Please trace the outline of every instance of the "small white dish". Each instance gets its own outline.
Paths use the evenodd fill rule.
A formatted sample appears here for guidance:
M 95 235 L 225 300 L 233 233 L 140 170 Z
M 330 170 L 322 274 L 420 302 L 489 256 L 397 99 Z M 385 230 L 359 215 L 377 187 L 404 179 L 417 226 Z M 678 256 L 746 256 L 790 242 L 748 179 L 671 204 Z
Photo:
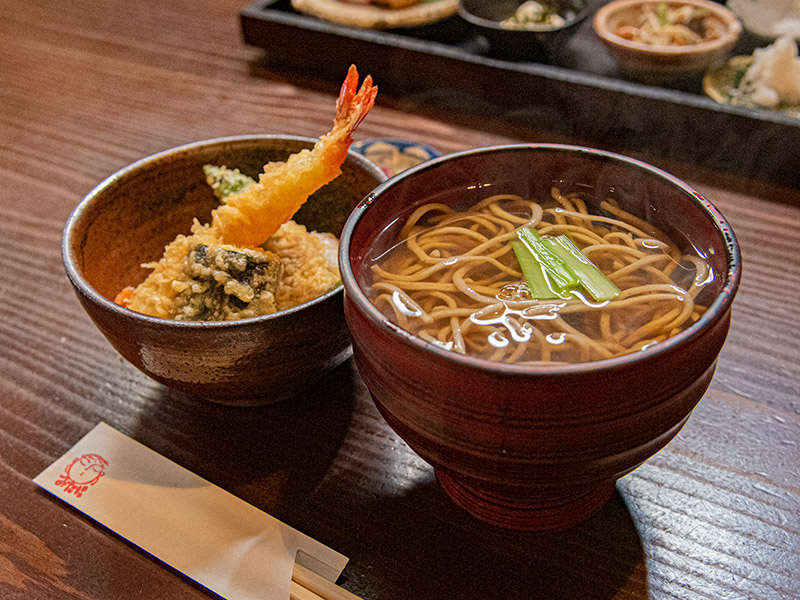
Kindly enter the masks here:
M 800 41 L 800 0 L 727 0 L 726 6 L 740 19 L 745 29 L 756 35 L 773 41 L 782 35 L 789 35 Z

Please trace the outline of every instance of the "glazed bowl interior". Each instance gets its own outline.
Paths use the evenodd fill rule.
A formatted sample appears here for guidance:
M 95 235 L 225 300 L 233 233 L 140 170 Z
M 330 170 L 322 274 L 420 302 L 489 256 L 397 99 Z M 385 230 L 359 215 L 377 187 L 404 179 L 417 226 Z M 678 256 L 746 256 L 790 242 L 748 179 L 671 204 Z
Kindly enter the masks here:
M 136 162 L 105 179 L 76 207 L 65 226 L 62 249 L 66 272 L 85 310 L 111 343 L 132 364 L 155 379 L 182 392 L 230 404 L 260 404 L 288 397 L 310 384 L 349 356 L 349 337 L 341 310 L 341 286 L 299 307 L 269 315 L 228 322 L 182 322 L 150 317 L 118 306 L 112 301 L 123 288 L 141 283 L 150 271 L 141 265 L 161 258 L 164 247 L 180 233 L 189 233 L 194 218 L 206 223 L 218 203 L 206 181 L 202 166 L 211 164 L 235 168 L 255 178 L 267 162 L 283 161 L 291 154 L 313 146 L 314 139 L 292 136 L 241 136 L 199 142 L 168 150 Z M 339 177 L 312 195 L 293 218 L 310 229 L 339 235 L 353 207 L 385 177 L 378 167 L 358 154 L 350 153 Z M 314 322 L 323 319 L 325 324 L 314 333 Z
M 709 385 L 729 326 L 731 304 L 740 280 L 740 254 L 732 229 L 715 207 L 680 180 L 650 165 L 611 153 L 563 145 L 527 144 L 478 149 L 442 157 L 403 173 L 382 184 L 356 208 L 345 227 L 340 248 L 340 268 L 345 288 L 345 314 L 353 337 L 355 361 L 377 407 L 389 425 L 424 459 L 433 465 L 444 491 L 459 505 L 478 518 L 510 529 L 543 531 L 568 528 L 595 513 L 611 495 L 616 479 L 630 472 L 667 444 L 680 430 Z M 395 244 L 400 229 L 414 209 L 431 202 L 464 209 L 493 194 L 513 194 L 544 201 L 554 186 L 564 194 L 578 192 L 592 213 L 607 197 L 616 200 L 621 208 L 661 229 L 684 251 L 693 250 L 708 261 L 715 278 L 696 299 L 709 307 L 699 319 L 679 334 L 634 353 L 609 359 L 569 364 L 507 364 L 460 354 L 411 334 L 388 319 L 369 299 L 373 263 Z

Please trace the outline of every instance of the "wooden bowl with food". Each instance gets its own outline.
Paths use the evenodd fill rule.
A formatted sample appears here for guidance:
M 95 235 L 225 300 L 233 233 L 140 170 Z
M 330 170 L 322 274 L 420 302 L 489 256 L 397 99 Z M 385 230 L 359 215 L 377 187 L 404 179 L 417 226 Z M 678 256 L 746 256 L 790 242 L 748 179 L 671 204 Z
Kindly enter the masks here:
M 349 148 L 353 131 L 374 101 L 374 90 L 367 83 L 356 96 L 358 75 L 352 71 L 339 102 L 333 131 L 319 140 L 283 135 L 240 136 L 191 143 L 144 158 L 108 177 L 86 196 L 70 216 L 64 230 L 62 250 L 67 274 L 84 309 L 116 350 L 129 362 L 152 378 L 184 393 L 227 404 L 248 405 L 269 403 L 297 394 L 350 356 L 350 339 L 342 311 L 342 289 L 336 263 L 338 236 L 352 208 L 387 176 L 378 167 Z
M 353 337 L 355 362 L 381 414 L 400 437 L 435 469 L 440 485 L 456 503 L 478 518 L 504 528 L 533 531 L 566 529 L 592 516 L 614 492 L 616 480 L 638 467 L 677 435 L 708 387 L 729 328 L 731 307 L 741 276 L 739 247 L 730 226 L 714 206 L 680 180 L 650 165 L 612 153 L 564 145 L 528 144 L 479 149 L 443 156 L 399 174 L 379 186 L 348 220 L 342 235 L 339 264 L 345 289 L 345 314 Z
M 737 17 L 723 6 L 710 0 L 615 0 L 597 10 L 593 22 L 594 30 L 623 73 L 633 79 L 651 84 L 670 83 L 700 75 L 711 66 L 723 62 L 741 35 L 742 27 Z

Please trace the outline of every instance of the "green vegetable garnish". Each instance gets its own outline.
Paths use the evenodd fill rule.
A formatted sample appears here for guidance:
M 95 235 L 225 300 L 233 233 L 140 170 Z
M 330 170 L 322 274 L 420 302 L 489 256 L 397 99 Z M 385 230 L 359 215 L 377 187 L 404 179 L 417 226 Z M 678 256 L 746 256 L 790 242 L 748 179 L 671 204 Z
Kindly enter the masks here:
M 657 6 L 657 17 L 659 25 L 663 27 L 670 24 L 668 10 L 668 4 L 665 2 L 659 2 Z
M 205 165 L 203 168 L 208 183 L 212 188 L 216 197 L 223 203 L 228 195 L 242 191 L 247 188 L 255 182 L 252 178 L 242 173 L 237 169 L 229 169 L 224 166 Z
M 511 244 L 521 268 L 530 292 L 533 298 L 538 299 L 554 299 L 559 297 L 551 288 L 545 276 L 542 265 L 524 243 L 520 241 L 511 242 Z
M 574 288 L 580 283 L 576 275 L 569 270 L 563 260 L 557 255 L 546 241 L 535 229 L 524 227 L 516 231 L 519 238 L 543 267 L 546 277 L 550 284 L 551 289 L 560 295 Z
M 565 263 L 570 270 L 575 274 L 580 281 L 583 288 L 598 302 L 609 300 L 619 295 L 620 291 L 618 287 L 606 277 L 598 267 L 588 259 L 572 241 L 565 234 L 546 240 L 551 243 L 554 251 Z
M 620 294 L 619 288 L 604 275 L 597 266 L 592 263 L 566 235 L 562 235 L 550 238 L 543 238 L 535 229 L 524 227 L 516 231 L 521 242 L 512 242 L 512 247 L 516 254 L 532 296 L 537 299 L 552 299 L 556 297 L 566 298 L 571 291 L 581 287 L 596 301 L 601 302 L 609 300 Z

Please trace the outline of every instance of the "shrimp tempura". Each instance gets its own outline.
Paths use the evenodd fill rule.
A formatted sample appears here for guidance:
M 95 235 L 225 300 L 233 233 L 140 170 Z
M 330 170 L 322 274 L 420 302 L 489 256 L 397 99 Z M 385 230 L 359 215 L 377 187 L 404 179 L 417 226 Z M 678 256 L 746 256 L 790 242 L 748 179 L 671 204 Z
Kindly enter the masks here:
M 358 73 L 354 64 L 350 69 L 341 89 L 337 104 L 337 110 L 332 130 L 320 139 L 311 150 L 305 150 L 293 155 L 284 163 L 273 163 L 266 165 L 256 184 L 239 193 L 228 196 L 225 203 L 214 211 L 209 234 L 221 242 L 240 246 L 257 246 L 263 244 L 280 226 L 291 218 L 312 193 L 339 175 L 352 141 L 352 134 L 374 104 L 378 88 L 373 86 L 371 76 L 367 76 L 357 93 Z
M 153 269 L 147 279 L 134 289 L 127 288 L 118 295 L 117 302 L 134 310 L 157 317 L 173 318 L 174 298 L 183 290 L 179 281 L 190 251 L 199 244 L 243 248 L 255 248 L 265 243 L 285 222 L 289 221 L 310 195 L 339 175 L 353 140 L 352 134 L 374 104 L 377 91 L 370 76 L 365 77 L 361 88 L 357 90 L 359 77 L 356 67 L 352 65 L 341 88 L 332 130 L 318 141 L 313 148 L 293 154 L 284 162 L 269 163 L 265 165 L 258 181 L 243 191 L 229 195 L 224 204 L 213 210 L 211 223 L 203 225 L 195 221 L 190 236 L 179 235 L 174 241 L 165 247 L 164 255 L 158 262 L 147 265 Z

